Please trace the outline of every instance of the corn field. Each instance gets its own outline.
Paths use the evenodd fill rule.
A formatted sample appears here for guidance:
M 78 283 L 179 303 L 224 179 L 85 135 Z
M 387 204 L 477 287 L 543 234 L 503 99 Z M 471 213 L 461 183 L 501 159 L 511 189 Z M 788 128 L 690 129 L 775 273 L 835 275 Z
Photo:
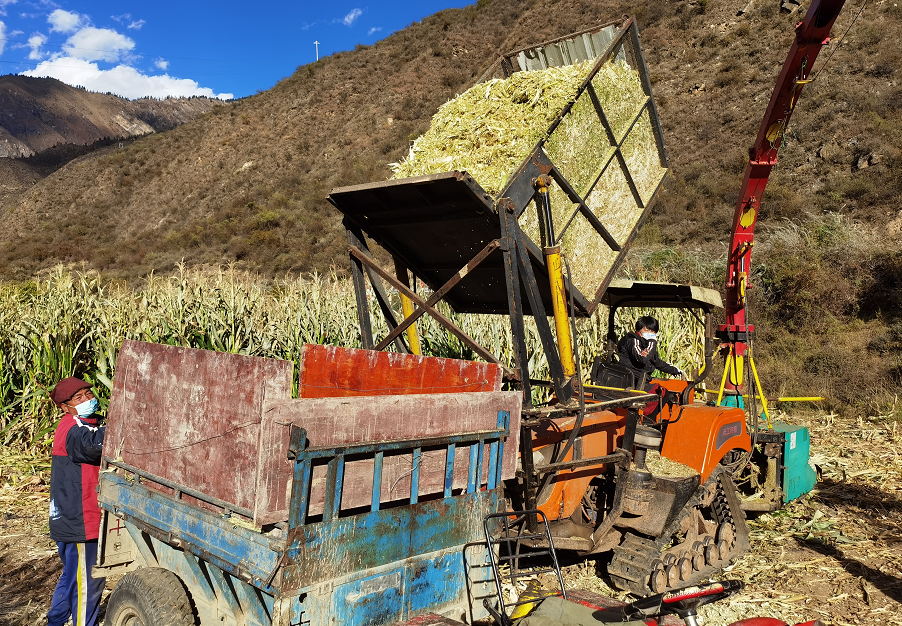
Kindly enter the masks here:
M 19 449 L 47 447 L 60 412 L 49 398 L 49 392 L 60 378 L 76 375 L 92 383 L 104 411 L 111 391 L 118 349 L 124 339 L 129 339 L 287 360 L 298 363 L 304 343 L 361 347 L 353 288 L 349 280 L 318 275 L 269 281 L 229 268 L 206 270 L 182 268 L 169 277 L 149 276 L 139 288 L 107 281 L 98 275 L 57 269 L 45 279 L 0 285 L 0 445 Z M 701 328 L 682 311 L 658 310 L 662 358 L 688 371 L 700 365 L 702 358 Z M 442 309 L 455 323 L 509 367 L 514 366 L 510 323 L 504 315 L 461 315 Z M 417 323 L 425 355 L 472 359 L 476 356 L 429 316 L 423 316 Z M 607 314 L 603 309 L 590 319 L 577 320 L 579 352 L 583 375 L 587 377 L 593 357 L 604 350 Z M 531 378 L 547 378 L 547 364 L 533 320 L 528 320 L 527 335 Z M 388 331 L 374 298 L 370 298 L 374 336 L 384 336 Z M 618 337 L 631 328 L 634 318 L 647 311 L 628 310 L 617 323 Z M 394 302 L 397 318 L 401 319 L 400 302 Z

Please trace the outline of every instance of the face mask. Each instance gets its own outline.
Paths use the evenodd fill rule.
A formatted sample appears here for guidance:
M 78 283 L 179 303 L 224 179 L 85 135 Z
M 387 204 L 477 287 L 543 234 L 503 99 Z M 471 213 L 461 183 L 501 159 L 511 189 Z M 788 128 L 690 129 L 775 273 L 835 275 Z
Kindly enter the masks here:
M 641 334 L 642 337 L 648 340 L 652 340 L 656 338 L 656 333 L 650 332 L 645 332 Z
M 91 399 L 81 403 L 75 406 L 76 411 L 79 417 L 87 417 L 94 414 L 97 410 L 99 408 L 99 404 L 96 398 L 95 399 Z

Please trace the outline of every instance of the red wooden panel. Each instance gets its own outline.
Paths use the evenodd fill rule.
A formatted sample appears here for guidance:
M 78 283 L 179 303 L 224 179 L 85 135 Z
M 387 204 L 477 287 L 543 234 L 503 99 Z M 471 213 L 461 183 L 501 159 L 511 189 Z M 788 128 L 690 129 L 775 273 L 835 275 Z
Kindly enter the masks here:
M 254 508 L 261 417 L 264 400 L 290 399 L 293 367 L 291 362 L 125 340 L 118 356 L 103 454 L 248 510 Z
M 290 424 L 295 424 L 306 429 L 310 446 L 336 446 L 367 442 L 414 439 L 496 428 L 498 411 L 509 411 L 511 416 L 510 435 L 505 445 L 502 473 L 504 479 L 512 478 L 515 472 L 519 445 L 519 420 L 522 400 L 519 392 L 493 392 L 407 395 L 279 400 L 266 402 L 261 430 L 260 465 L 255 522 L 261 524 L 286 520 L 293 464 L 287 460 Z M 372 493 L 372 460 L 361 460 L 346 464 L 342 508 L 369 505 Z M 382 502 L 410 496 L 411 455 L 385 457 L 382 486 Z M 420 495 L 441 492 L 443 484 L 445 453 L 441 451 L 424 453 L 420 468 Z M 313 515 L 322 511 L 324 471 L 314 472 L 310 511 Z M 455 466 L 455 487 L 465 486 L 468 448 L 457 451 Z
M 305 398 L 341 397 L 495 391 L 501 389 L 502 371 L 500 365 L 451 359 L 307 344 L 303 347 L 300 380 L 299 396 Z

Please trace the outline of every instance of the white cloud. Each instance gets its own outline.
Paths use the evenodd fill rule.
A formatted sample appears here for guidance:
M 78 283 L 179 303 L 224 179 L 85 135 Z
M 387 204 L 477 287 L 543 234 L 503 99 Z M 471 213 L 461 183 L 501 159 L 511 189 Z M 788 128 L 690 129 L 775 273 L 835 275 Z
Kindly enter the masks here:
M 127 29 L 140 30 L 146 23 L 146 21 L 142 19 L 133 21 L 127 25 Z
M 0 54 L 2 54 L 5 48 L 6 42 L 6 26 L 4 22 L 0 21 Z
M 161 58 L 157 58 L 159 59 L 154 60 L 154 64 L 158 69 L 163 70 L 167 70 L 169 66 L 169 62 Z
M 48 40 L 47 36 L 40 33 L 35 33 L 27 40 L 27 46 L 31 49 L 28 58 L 31 60 L 41 60 L 45 55 L 41 48 Z
M 6 15 L 6 7 L 9 5 L 14 4 L 18 1 L 16 0 L 0 0 L 0 15 Z
M 78 14 L 60 9 L 56 9 L 49 15 L 47 20 L 51 27 L 51 32 L 71 33 L 76 31 L 82 23 L 82 17 Z
M 61 57 L 42 62 L 33 70 L 21 74 L 36 77 L 52 77 L 71 85 L 84 87 L 90 91 L 109 92 L 131 99 L 149 96 L 159 98 L 170 96 L 204 96 L 223 99 L 232 99 L 234 94 L 228 93 L 215 94 L 212 89 L 200 87 L 196 81 L 189 79 L 181 79 L 165 75 L 152 76 L 143 74 L 131 67 L 122 64 L 108 70 L 101 70 L 95 63 L 71 57 Z
M 351 26 L 362 14 L 362 9 L 356 8 L 351 11 L 342 19 L 342 23 L 347 26 Z
M 373 27 L 369 29 L 368 34 L 368 35 L 372 35 L 375 33 L 382 31 L 382 27 Z
M 133 40 L 111 29 L 101 29 L 93 27 L 88 27 L 80 30 L 70 37 L 63 46 L 63 51 L 69 56 L 89 61 L 100 61 L 115 62 L 121 60 L 123 55 L 131 51 L 135 45 Z

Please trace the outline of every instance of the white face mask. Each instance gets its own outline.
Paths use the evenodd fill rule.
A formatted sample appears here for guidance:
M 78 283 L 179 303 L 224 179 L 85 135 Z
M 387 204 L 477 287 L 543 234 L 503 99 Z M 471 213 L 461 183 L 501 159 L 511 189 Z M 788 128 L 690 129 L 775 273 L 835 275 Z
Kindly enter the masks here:
M 650 332 L 651 331 L 647 331 L 642 333 L 641 332 L 641 336 L 647 340 L 652 340 L 656 338 L 656 333 Z

